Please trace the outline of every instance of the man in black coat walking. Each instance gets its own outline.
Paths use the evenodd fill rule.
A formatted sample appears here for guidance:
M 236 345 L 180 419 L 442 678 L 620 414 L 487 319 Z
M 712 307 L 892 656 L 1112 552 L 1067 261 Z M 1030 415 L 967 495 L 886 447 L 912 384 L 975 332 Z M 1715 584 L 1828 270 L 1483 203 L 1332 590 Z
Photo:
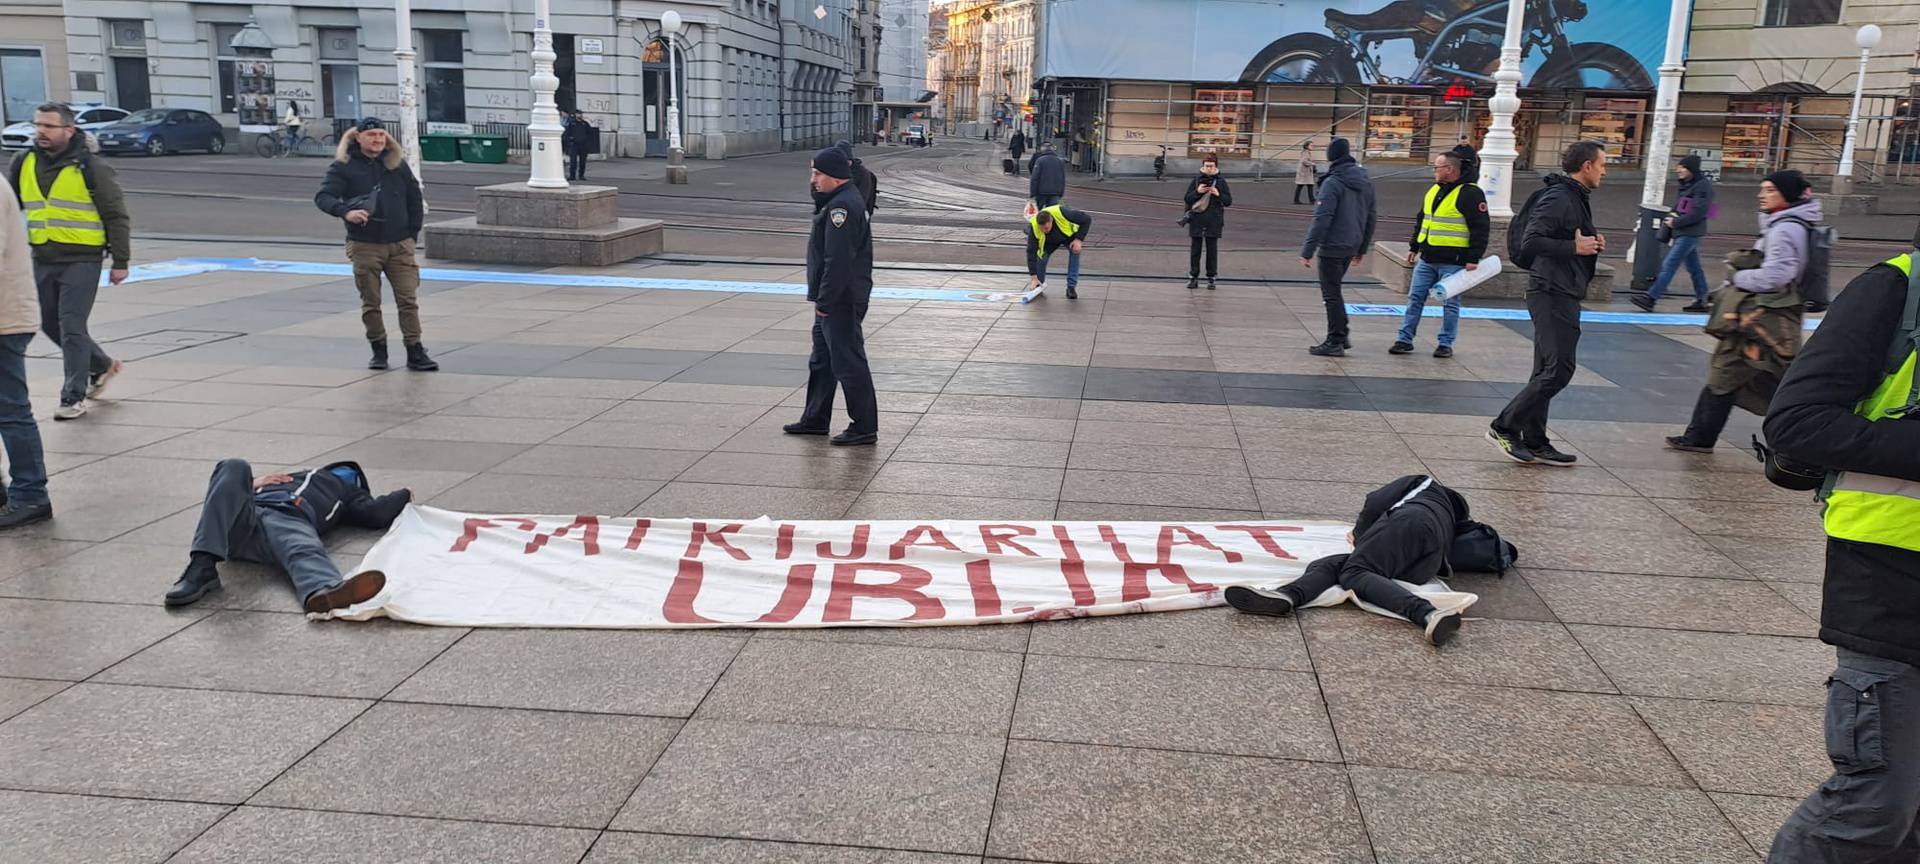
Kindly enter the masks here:
M 1023 130 L 1016 130 L 1010 139 L 1009 148 L 1011 163 L 1014 167 L 1014 175 L 1018 176 L 1020 172 L 1020 162 L 1027 148 L 1027 139 Z
M 865 202 L 855 183 L 852 162 L 838 147 L 819 151 L 812 160 L 811 183 L 816 204 L 807 256 L 808 299 L 815 307 L 806 401 L 801 419 L 782 428 L 789 435 L 823 435 L 830 434 L 836 382 L 844 395 L 852 423 L 829 441 L 835 445 L 873 445 L 877 440 L 877 401 L 861 328 L 868 307 L 873 283 L 872 237 Z
M 1302 264 L 1308 271 L 1316 268 L 1314 257 L 1318 255 L 1318 276 L 1327 318 L 1327 333 L 1325 341 L 1308 349 L 1315 356 L 1344 356 L 1346 349 L 1351 347 L 1342 284 L 1348 269 L 1359 262 L 1371 245 L 1376 222 L 1375 194 L 1369 175 L 1352 156 L 1349 140 L 1335 137 L 1326 149 L 1330 167 L 1321 185 L 1313 223 L 1301 251 Z
M 381 571 L 364 571 L 344 580 L 320 538 L 343 522 L 370 529 L 387 529 L 413 498 L 404 488 L 377 498 L 371 494 L 364 471 L 354 462 L 338 462 L 313 470 L 254 478 L 249 462 L 228 458 L 217 465 L 211 477 L 187 567 L 165 597 L 167 607 L 189 605 L 220 585 L 216 565 L 230 559 L 277 565 L 292 582 L 306 612 L 323 613 L 361 603 L 377 595 L 386 583 Z
M 1508 230 L 1523 230 L 1520 262 L 1531 270 L 1525 299 L 1534 330 L 1534 364 L 1530 380 L 1492 423 L 1487 437 L 1509 458 L 1521 463 L 1566 467 L 1575 464 L 1576 457 L 1553 448 L 1546 435 L 1551 400 L 1568 385 L 1576 370 L 1576 351 L 1580 336 L 1581 303 L 1595 271 L 1598 256 L 1605 248 L 1605 238 L 1595 232 L 1589 197 L 1607 173 L 1605 149 L 1598 142 L 1582 141 L 1570 145 L 1561 158 L 1564 174 L 1547 176 L 1545 189 L 1534 194 L 1525 227 Z
M 1066 164 L 1055 152 L 1051 144 L 1044 144 L 1030 166 L 1029 195 L 1035 202 L 1036 207 L 1043 210 L 1060 202 L 1064 195 L 1066 184 Z
M 598 134 L 597 128 L 591 125 L 584 113 L 576 110 L 569 115 L 561 140 L 563 153 L 566 157 L 566 179 L 570 181 L 585 181 L 587 158 L 594 150 L 594 139 Z
M 1819 637 L 1836 648 L 1837 665 L 1827 682 L 1824 741 L 1835 772 L 1799 806 L 1777 833 L 1768 860 L 1772 864 L 1873 864 L 1914 861 L 1920 853 L 1920 515 L 1920 416 L 1903 410 L 1913 401 L 1914 344 L 1908 332 L 1909 274 L 1917 263 L 1910 252 L 1871 267 L 1848 283 L 1792 363 L 1773 398 L 1763 427 L 1766 439 L 1782 458 L 1837 473 L 1824 493 L 1825 566 Z
M 342 135 L 315 203 L 320 210 L 343 221 L 347 237 L 347 252 L 361 300 L 363 326 L 372 351 L 367 368 L 383 370 L 388 367 L 388 343 L 381 307 L 381 275 L 392 284 L 409 370 L 432 371 L 439 369 L 423 346 L 418 300 L 419 269 L 415 256 L 417 239 L 424 222 L 424 203 L 420 187 L 404 159 L 400 145 L 389 136 L 381 119 L 368 117 Z

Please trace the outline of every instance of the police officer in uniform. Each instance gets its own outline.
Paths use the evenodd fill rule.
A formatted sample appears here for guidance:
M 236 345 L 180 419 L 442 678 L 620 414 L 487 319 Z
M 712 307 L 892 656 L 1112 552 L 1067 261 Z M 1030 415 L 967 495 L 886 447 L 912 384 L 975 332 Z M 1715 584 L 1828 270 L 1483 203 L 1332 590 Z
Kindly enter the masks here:
M 1829 471 L 1823 494 L 1827 543 L 1820 639 L 1837 647 L 1837 668 L 1829 678 L 1824 737 L 1834 772 L 1787 820 L 1772 844 L 1770 864 L 1885 864 L 1920 861 L 1920 562 L 1920 389 L 1916 389 L 1916 351 L 1920 345 L 1920 286 L 1911 252 L 1872 267 L 1854 279 L 1831 305 L 1819 330 L 1804 345 L 1775 394 L 1763 430 L 1779 456 Z
M 1463 144 L 1432 159 L 1435 182 L 1424 198 L 1406 261 L 1413 269 L 1407 308 L 1395 342 L 1388 353 L 1398 355 L 1411 353 L 1425 303 L 1434 285 L 1461 270 L 1476 270 L 1490 239 L 1490 219 L 1484 194 L 1477 186 L 1479 157 L 1471 147 Z M 1434 356 L 1438 358 L 1451 358 L 1459 324 L 1460 302 L 1457 296 L 1445 300 L 1443 320 Z
M 872 240 L 865 200 L 855 182 L 851 159 L 837 147 L 819 151 L 812 160 L 811 182 L 815 206 L 807 259 L 808 300 L 815 306 L 806 404 L 800 421 L 782 427 L 788 435 L 827 435 L 830 431 L 836 382 L 844 395 L 852 423 L 829 441 L 835 445 L 873 445 L 877 440 L 878 405 L 861 329 L 872 291 Z
M 1026 241 L 1026 254 L 1030 275 L 1030 288 L 1037 287 L 1045 281 L 1048 258 L 1064 245 L 1068 251 L 1066 299 L 1078 299 L 1076 290 L 1085 238 L 1092 225 L 1092 216 L 1084 212 L 1067 208 L 1061 204 L 1054 204 L 1038 210 L 1029 220 L 1029 234 Z

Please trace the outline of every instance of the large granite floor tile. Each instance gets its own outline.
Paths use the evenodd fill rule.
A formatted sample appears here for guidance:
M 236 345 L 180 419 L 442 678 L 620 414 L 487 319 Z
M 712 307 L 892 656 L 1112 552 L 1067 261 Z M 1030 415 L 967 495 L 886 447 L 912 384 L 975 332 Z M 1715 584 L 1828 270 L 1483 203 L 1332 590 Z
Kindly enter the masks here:
M 1692 783 L 1622 696 L 1475 686 L 1329 674 L 1321 679 L 1341 747 L 1351 764 L 1631 785 L 1690 788 Z M 1427 734 L 1437 729 L 1447 729 L 1443 744 Z
M 1016 396 L 977 395 L 947 392 L 939 395 L 932 403 L 926 413 L 1011 417 L 1026 417 L 1062 420 L 1072 420 L 1084 411 L 1084 403 L 1076 399 Z
M 1051 621 L 1033 626 L 1028 652 L 1038 654 L 1307 671 L 1313 670 L 1300 630 L 1293 620 L 1246 615 L 1223 608 Z
M 728 452 L 715 452 L 707 455 L 676 478 L 686 482 L 794 487 L 808 489 L 834 489 L 859 490 L 866 487 L 881 466 L 878 459 L 823 459 L 807 456 Z
M 1636 496 L 1636 491 L 1597 466 L 1577 466 L 1571 469 L 1558 469 L 1516 464 L 1512 462 L 1500 463 L 1429 458 L 1425 460 L 1434 478 L 1458 490 L 1546 492 L 1587 495 Z
M 1360 511 L 1366 495 L 1376 489 L 1378 484 L 1294 479 L 1256 479 L 1254 483 L 1262 510 L 1279 518 L 1330 518 L 1351 523 Z
M 840 519 L 859 494 L 849 490 L 825 490 L 679 482 L 668 484 L 635 508 L 631 515 L 659 518 L 717 518 L 750 519 L 766 516 L 778 519 Z
M 1729 500 L 1653 499 L 1656 505 L 1698 534 L 1775 539 L 1822 540 L 1825 536 L 1819 505 L 1810 501 L 1793 504 L 1771 504 Z
M 982 497 L 1048 499 L 1056 497 L 1061 489 L 1061 470 L 1055 469 L 976 465 L 954 465 L 896 461 L 885 464 L 866 486 L 867 491 Z
M 898 461 L 958 464 L 1014 466 L 1057 469 L 1066 467 L 1071 446 L 1068 442 L 1040 441 L 969 437 L 943 437 L 917 433 L 908 436 L 893 452 L 891 458 Z
M 1753 864 L 1754 853 L 1704 793 L 1692 790 L 1606 785 L 1355 766 L 1350 772 L 1380 864 L 1675 864 Z
M 53 600 L 68 600 L 159 605 L 163 595 L 186 561 L 186 553 L 181 547 L 129 542 L 123 539 L 104 544 L 93 544 L 78 552 L 31 569 L 11 579 L 0 579 L 0 596 Z
M 1148 444 L 1075 442 L 1066 468 L 1117 471 L 1134 471 L 1151 466 L 1156 472 L 1199 475 L 1248 476 L 1248 458 L 1229 440 L 1225 449 L 1180 446 L 1176 447 Z
M 1058 503 L 1053 518 L 1060 521 L 1083 521 L 1098 522 L 1131 521 L 1193 523 L 1239 523 L 1247 521 L 1259 521 L 1266 518 L 1261 512 L 1249 510 L 1229 510 L 1195 507 L 1062 501 Z
M 228 811 L 224 806 L 0 790 L 0 838 L 0 862 L 7 864 L 145 864 L 165 860 Z
M 1768 586 L 1816 622 L 1820 620 L 1823 603 L 1824 585 L 1817 583 L 1793 582 L 1771 582 Z
M 0 598 L 0 675 L 73 680 L 82 680 L 188 626 L 212 611 L 204 609 L 170 612 L 134 606 Z
M 1011 735 L 1015 738 L 1334 762 L 1341 756 L 1314 675 L 1273 670 L 1035 655 L 1028 657 Z
M 700 706 L 698 719 L 830 725 L 878 729 L 900 729 L 966 735 L 1005 735 L 1021 675 L 1021 658 L 1003 652 L 931 649 L 817 641 L 755 639 L 739 654 Z M 797 688 L 790 681 L 822 681 L 824 686 Z
M 1674 535 L 1690 533 L 1685 527 L 1645 500 L 1635 497 L 1603 496 L 1548 492 L 1501 491 L 1466 492 L 1473 518 L 1506 531 L 1517 526 L 1585 530 L 1634 531 L 1642 534 Z
M 254 797 L 249 803 L 455 819 L 470 819 L 598 829 L 607 825 L 625 797 L 671 739 L 680 721 L 651 718 L 432 705 L 379 703 Z
M 1824 707 L 1814 706 L 1763 705 L 1671 699 L 1633 698 L 1633 704 L 1642 716 L 1703 790 L 1801 798 L 1819 786 L 1832 772 L 1823 734 Z
M 1616 692 L 1602 672 L 1560 623 L 1493 619 L 1469 620 L 1443 649 L 1435 650 L 1413 624 L 1354 609 L 1305 609 L 1297 614 L 1317 671 L 1390 676 L 1436 681 L 1605 693 Z M 1468 618 L 1476 615 L 1476 607 L 1469 607 Z
M 1834 650 L 1813 639 L 1754 635 L 1689 632 L 1570 624 L 1569 629 L 1621 691 L 1629 695 L 1718 700 L 1788 705 L 1823 705 L 1825 698 L 1824 682 L 1834 666 Z
M 1521 550 L 1523 566 L 1528 568 L 1655 575 L 1738 578 L 1744 571 L 1725 555 L 1690 533 L 1668 534 L 1643 531 L 1590 529 L 1570 531 L 1531 522 L 1499 525 L 1502 535 Z
M 1336 766 L 1290 761 L 1027 741 L 1011 741 L 986 853 L 1021 860 L 1088 862 L 1152 861 L 1170 864 L 1236 864 L 1243 861 L 1270 864 L 1357 864 L 1374 860 L 1343 769 Z M 1088 795 L 1098 795 L 1101 804 L 1089 807 Z
M 620 830 L 880 847 L 907 850 L 977 854 L 984 844 L 1005 748 L 1004 739 L 890 730 L 869 730 L 694 720 L 684 729 L 629 800 L 611 827 Z
M 1457 571 L 1446 583 L 1455 590 L 1472 593 L 1481 598 L 1471 607 L 1470 617 L 1479 617 L 1510 620 L 1551 622 L 1558 620 L 1531 586 L 1521 568 L 1511 568 L 1503 575 Z
M 861 495 L 843 517 L 850 520 L 958 520 L 1000 522 L 1013 520 L 1026 521 L 1045 521 L 1053 518 L 1057 503 L 1051 499 L 1024 499 L 968 497 L 886 492 L 868 492 Z
M 1787 490 L 1773 484 L 1760 473 L 1717 471 L 1700 469 L 1683 471 L 1608 466 L 1608 471 L 1639 493 L 1649 498 L 1753 502 L 1783 505 L 1807 504 L 1811 497 L 1808 493 Z
M 174 687 L 378 699 L 466 633 L 463 628 L 424 627 L 380 621 L 351 624 L 307 621 L 303 616 L 259 612 L 221 611 L 122 662 L 93 679 L 99 682 Z
M 1128 401 L 1110 401 L 1087 399 L 1079 403 L 1078 419 L 1085 421 L 1175 423 L 1187 425 L 1231 425 L 1233 421 L 1229 409 L 1223 405 Z
M 1069 469 L 1057 495 L 1063 501 L 1120 504 L 1132 504 L 1238 510 L 1256 509 L 1260 503 L 1252 483 L 1244 477 L 1149 473 L 1133 471 L 1101 471 Z
M 532 475 L 490 472 L 476 476 L 432 497 L 426 503 L 445 509 L 475 513 L 594 514 L 625 514 L 667 484 L 662 480 L 618 479 Z
M 0 723 L 70 686 L 69 682 L 38 679 L 10 678 L 0 678 Z
M 366 708 L 366 702 L 293 696 L 86 684 L 79 684 L 0 725 L 0 786 L 21 789 L 228 803 L 241 802 Z
M 1091 420 L 1082 417 L 1075 428 L 1074 440 L 1077 447 L 1122 444 L 1144 445 L 1167 449 L 1196 448 L 1237 449 L 1239 445 L 1234 428 L 1224 425 L 1198 425 L 1178 423 L 1134 422 Z
M 745 642 L 744 638 L 696 633 L 572 630 L 503 629 L 474 631 L 407 680 L 389 696 L 393 700 L 497 707 L 682 717 L 689 716 Z
M 338 460 L 356 461 L 371 472 L 377 469 L 395 469 L 478 472 L 487 471 L 528 448 L 525 444 L 482 442 L 435 441 L 421 439 L 371 438 L 354 444 L 342 450 L 315 457 L 321 463 Z
M 1601 624 L 1687 630 L 1816 637 L 1817 623 L 1766 585 L 1753 581 L 1557 571 L 1529 569 L 1525 577 L 1560 620 L 1570 623 Z
M 538 475 L 563 477 L 648 480 L 673 480 L 704 456 L 700 452 L 681 450 L 660 450 L 624 447 L 593 447 L 551 444 L 545 444 L 530 448 L 495 467 L 495 471 L 505 474 Z
M 352 864 L 369 861 L 403 861 L 412 864 L 467 864 L 482 861 L 504 864 L 542 864 L 577 861 L 594 842 L 595 832 L 584 830 L 246 806 L 233 812 L 170 860 L 170 864 L 246 864 L 250 862 L 297 861 L 307 864 Z
M 752 631 L 755 641 L 795 640 L 932 649 L 942 649 L 1025 653 L 1034 624 L 999 624 L 976 626 L 905 627 L 769 628 Z
M 1802 799 L 1710 792 L 1709 796 L 1758 854 L 1763 857 L 1768 853 L 1779 830 L 1788 818 L 1800 804 Z
M 975 864 L 977 857 L 855 847 L 620 832 L 602 834 L 582 864 Z
M 1428 473 L 1425 465 L 1416 458 L 1386 454 L 1329 456 L 1307 449 L 1293 451 L 1271 450 L 1245 450 L 1246 462 L 1253 477 L 1260 478 L 1311 480 L 1338 478 L 1344 482 L 1384 484 L 1402 476 Z
M 929 413 L 912 428 L 915 433 L 932 437 L 983 438 L 1010 440 L 1067 442 L 1073 440 L 1076 421 L 1070 417 L 993 414 Z
M 1774 582 L 1817 583 L 1824 582 L 1827 544 L 1826 540 L 1769 538 L 1706 535 L 1702 539 L 1730 559 L 1745 572 L 1760 579 Z

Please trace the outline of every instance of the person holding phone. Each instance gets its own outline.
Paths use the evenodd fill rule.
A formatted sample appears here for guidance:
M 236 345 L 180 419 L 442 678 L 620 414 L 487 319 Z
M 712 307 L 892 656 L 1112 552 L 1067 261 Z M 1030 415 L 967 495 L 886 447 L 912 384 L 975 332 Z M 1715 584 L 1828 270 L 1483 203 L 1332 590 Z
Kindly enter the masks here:
M 1215 290 L 1218 267 L 1218 243 L 1224 228 L 1224 209 L 1232 205 L 1232 196 L 1226 179 L 1220 176 L 1217 155 L 1209 154 L 1203 159 L 1199 175 L 1191 181 L 1184 197 L 1186 211 L 1179 223 L 1187 228 L 1191 242 L 1188 290 L 1198 289 L 1202 255 L 1204 250 L 1208 290 Z

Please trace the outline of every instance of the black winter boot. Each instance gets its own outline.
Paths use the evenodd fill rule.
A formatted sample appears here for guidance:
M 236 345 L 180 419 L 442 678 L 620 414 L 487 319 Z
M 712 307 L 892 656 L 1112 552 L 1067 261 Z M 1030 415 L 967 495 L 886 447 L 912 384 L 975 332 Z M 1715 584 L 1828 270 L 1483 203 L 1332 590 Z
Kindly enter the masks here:
M 372 352 L 367 368 L 373 370 L 385 370 L 389 368 L 388 357 L 388 345 L 384 340 L 370 342 Z
M 438 371 L 439 365 L 430 358 L 422 344 L 415 343 L 406 345 L 407 355 L 407 368 L 416 371 Z
M 1196 290 L 1199 286 L 1199 279 L 1197 275 L 1191 275 L 1186 286 L 1187 290 Z
M 206 552 L 194 552 L 182 575 L 165 595 L 164 601 L 166 606 L 173 607 L 189 605 L 197 601 L 207 592 L 220 587 L 216 564 L 219 559 Z

